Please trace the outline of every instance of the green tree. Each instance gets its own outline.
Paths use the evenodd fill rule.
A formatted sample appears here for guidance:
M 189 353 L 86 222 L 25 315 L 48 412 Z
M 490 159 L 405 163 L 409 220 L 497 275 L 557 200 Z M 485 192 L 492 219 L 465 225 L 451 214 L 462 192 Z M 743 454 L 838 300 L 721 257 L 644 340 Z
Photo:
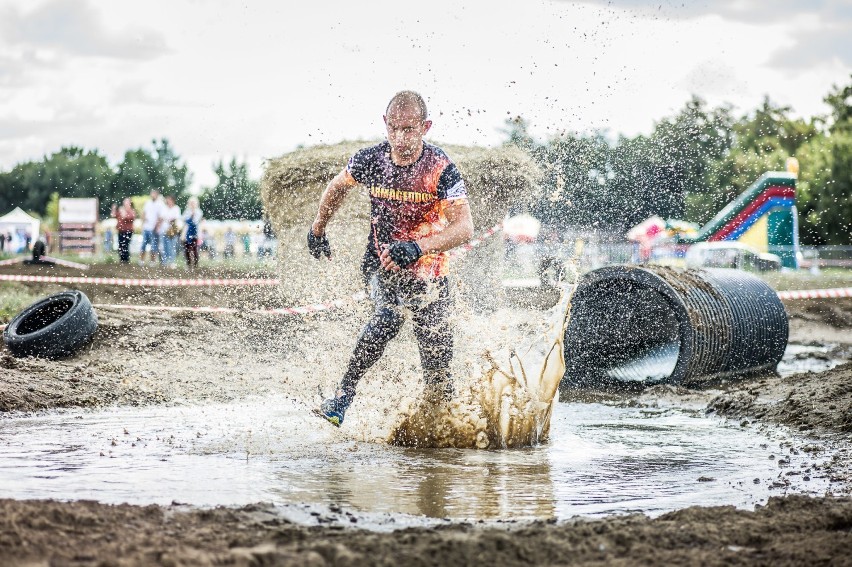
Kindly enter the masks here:
M 152 140 L 152 150 L 141 148 L 127 151 L 118 166 L 111 183 L 111 202 L 117 202 L 126 197 L 148 194 L 152 189 L 157 189 L 166 194 L 173 194 L 182 201 L 187 197 L 191 176 L 187 166 L 175 152 L 166 139 Z M 109 203 L 102 206 L 102 213 L 108 213 Z
M 785 170 L 787 158 L 794 156 L 807 143 L 820 135 L 817 119 L 807 120 L 790 118 L 791 107 L 774 105 L 767 96 L 760 107 L 752 113 L 743 116 L 730 126 L 732 142 L 729 150 L 711 160 L 706 169 L 706 191 L 690 193 L 687 197 L 687 219 L 701 223 L 710 219 L 723 207 L 753 183 L 759 176 L 768 171 Z
M 102 209 L 109 199 L 110 183 L 113 172 L 105 157 L 99 154 L 97 150 L 88 150 L 72 146 L 63 148 L 38 162 L 27 162 L 16 165 L 10 172 L 0 174 L 0 206 L 3 210 L 16 206 L 44 215 L 51 196 L 55 192 L 61 197 L 98 197 L 101 201 Z
M 799 209 L 801 240 L 808 244 L 852 244 L 852 83 L 843 87 L 836 87 L 824 98 L 831 108 L 830 125 L 826 134 L 814 137 L 796 153 L 801 167 L 797 189 L 797 205 Z
M 262 215 L 262 204 L 259 191 L 259 183 L 249 178 L 247 164 L 239 162 L 233 157 L 227 165 L 221 160 L 214 164 L 214 171 L 218 179 L 215 186 L 204 189 L 199 198 L 201 207 L 206 217 L 213 219 L 260 219 Z
M 57 230 L 59 227 L 59 194 L 55 192 L 50 195 L 50 197 L 44 215 L 43 221 L 48 228 L 52 230 Z

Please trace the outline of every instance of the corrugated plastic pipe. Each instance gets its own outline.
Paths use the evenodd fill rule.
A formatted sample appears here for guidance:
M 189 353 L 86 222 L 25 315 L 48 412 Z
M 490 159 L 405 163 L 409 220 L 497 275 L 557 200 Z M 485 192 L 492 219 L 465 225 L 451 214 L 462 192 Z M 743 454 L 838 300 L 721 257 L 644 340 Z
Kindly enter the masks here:
M 589 272 L 581 280 L 573 297 L 571 317 L 565 336 L 566 373 L 562 383 L 563 388 L 574 386 L 604 386 L 613 382 L 640 381 L 682 384 L 719 378 L 774 370 L 786 349 L 789 329 L 785 310 L 775 291 L 761 279 L 743 271 L 726 269 L 687 270 L 665 267 L 610 266 Z

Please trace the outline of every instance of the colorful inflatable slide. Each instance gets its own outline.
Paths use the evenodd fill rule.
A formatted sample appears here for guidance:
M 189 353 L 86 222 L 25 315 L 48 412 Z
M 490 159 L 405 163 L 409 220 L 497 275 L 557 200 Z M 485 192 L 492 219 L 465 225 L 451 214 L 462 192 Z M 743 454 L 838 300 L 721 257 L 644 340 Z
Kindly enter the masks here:
M 767 172 L 740 195 L 723 209 L 694 235 L 677 237 L 676 242 L 686 244 L 708 241 L 736 240 L 749 245 L 762 252 L 774 253 L 781 257 L 783 266 L 797 269 L 798 237 L 798 224 L 795 204 L 796 184 L 796 174 L 785 172 Z

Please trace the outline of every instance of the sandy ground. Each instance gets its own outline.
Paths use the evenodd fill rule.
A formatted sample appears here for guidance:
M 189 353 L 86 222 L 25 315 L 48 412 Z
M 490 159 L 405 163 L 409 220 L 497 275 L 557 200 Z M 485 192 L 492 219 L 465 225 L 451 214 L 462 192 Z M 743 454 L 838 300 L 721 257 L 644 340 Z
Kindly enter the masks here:
M 832 479 L 832 494 L 819 498 L 796 496 L 777 497 L 752 512 L 726 507 L 684 509 L 652 519 L 640 515 L 591 521 L 512 523 L 485 526 L 461 524 L 378 533 L 358 529 L 357 518 L 331 513 L 315 526 L 290 523 L 263 505 L 199 511 L 181 506 L 111 506 L 98 503 L 0 500 L 0 563 L 12 565 L 217 565 L 518 565 L 551 564 L 623 565 L 644 564 L 852 565 L 852 457 L 852 363 L 822 373 L 728 381 L 695 390 L 660 385 L 640 392 L 608 394 L 624 403 L 654 405 L 664 399 L 699 405 L 744 427 L 787 426 L 807 436 L 793 451 L 835 450 L 836 457 L 817 472 Z M 272 317 L 247 313 L 228 315 L 134 312 L 98 308 L 100 327 L 90 347 L 72 358 L 60 361 L 14 358 L 0 348 L 0 412 L 14 412 L 63 407 L 189 403 L 231 400 L 284 392 L 307 399 L 317 383 L 307 379 L 313 363 L 343 366 L 349 349 L 317 353 L 313 337 L 331 333 L 367 308 L 362 304 L 304 318 Z M 178 305 L 285 306 L 293 303 L 274 288 L 137 290 L 117 287 L 78 286 L 97 304 L 118 302 Z M 793 344 L 834 343 L 836 352 L 848 359 L 852 340 L 852 299 L 787 302 Z M 60 285 L 25 284 L 26 292 L 41 295 L 66 288 Z M 37 267 L 0 268 L 0 273 L 36 273 Z M 94 268 L 88 275 L 116 275 L 116 266 Z M 145 269 L 132 267 L 135 277 L 157 276 Z M 56 275 L 78 275 L 71 270 L 52 269 Z

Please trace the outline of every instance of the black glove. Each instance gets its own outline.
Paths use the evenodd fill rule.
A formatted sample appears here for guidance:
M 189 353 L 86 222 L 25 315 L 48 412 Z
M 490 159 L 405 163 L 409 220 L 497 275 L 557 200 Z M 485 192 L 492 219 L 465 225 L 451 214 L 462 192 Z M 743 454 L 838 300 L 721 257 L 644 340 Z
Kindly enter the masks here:
M 323 255 L 330 259 L 331 257 L 331 251 L 329 242 L 327 237 L 324 233 L 322 236 L 318 237 L 313 234 L 312 229 L 309 229 L 307 236 L 307 241 L 309 252 L 314 258 L 318 259 Z
M 416 261 L 422 256 L 422 250 L 416 241 L 396 241 L 391 244 L 389 248 L 390 259 L 400 267 L 404 268 Z

